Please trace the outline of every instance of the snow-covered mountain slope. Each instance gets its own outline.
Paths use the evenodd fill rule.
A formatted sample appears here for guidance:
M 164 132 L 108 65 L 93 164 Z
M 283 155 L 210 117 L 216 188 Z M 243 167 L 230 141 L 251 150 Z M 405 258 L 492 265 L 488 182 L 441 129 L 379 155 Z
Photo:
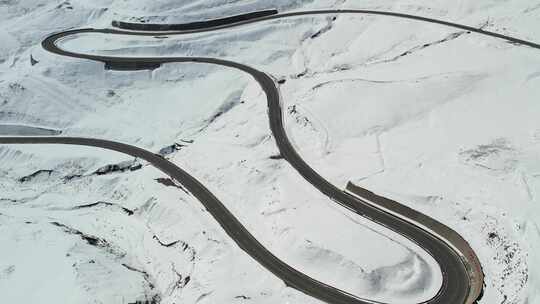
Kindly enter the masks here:
M 537 303 L 540 276 L 538 196 L 540 192 L 540 133 L 538 91 L 540 52 L 453 29 L 387 17 L 333 15 L 272 21 L 203 34 L 150 38 L 87 34 L 62 42 L 62 47 L 73 51 L 122 56 L 204 56 L 224 58 L 256 66 L 280 79 L 289 133 L 302 156 L 323 175 L 342 188 L 350 180 L 432 216 L 461 233 L 478 252 L 487 278 L 483 303 Z M 0 1 L 0 130 L 29 132 L 27 127 L 42 127 L 71 135 L 118 140 L 161 153 L 196 177 L 215 193 L 255 236 L 276 255 L 303 272 L 359 296 L 390 303 L 414 303 L 433 297 L 440 285 L 441 273 L 433 259 L 407 240 L 341 208 L 313 189 L 279 157 L 269 130 L 265 99 L 256 83 L 239 72 L 203 64 L 169 64 L 153 71 L 123 72 L 104 70 L 102 64 L 55 56 L 41 50 L 40 41 L 46 34 L 72 27 L 108 27 L 112 20 L 159 22 L 187 22 L 277 6 L 281 11 L 326 8 L 362 8 L 405 12 L 459 22 L 540 42 L 538 14 L 540 5 L 527 1 L 271 1 L 148 1 Z M 174 185 L 152 167 L 121 154 L 88 148 L 61 146 L 0 146 L 0 294 L 9 303 L 241 303 L 318 303 L 283 284 L 240 250 L 192 197 Z

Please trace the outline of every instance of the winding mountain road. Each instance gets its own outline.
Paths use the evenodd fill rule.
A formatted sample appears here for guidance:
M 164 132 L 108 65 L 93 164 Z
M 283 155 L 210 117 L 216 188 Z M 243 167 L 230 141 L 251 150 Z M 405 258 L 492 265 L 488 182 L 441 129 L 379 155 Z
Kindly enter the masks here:
M 164 34 L 177 35 L 209 31 L 274 19 L 300 16 L 332 14 L 363 14 L 382 15 L 415 20 L 448 26 L 509 41 L 513 43 L 540 49 L 539 44 L 463 25 L 417 16 L 390 12 L 363 10 L 328 10 L 295 12 L 279 14 L 272 10 L 224 18 L 217 22 L 199 22 L 195 25 L 188 26 L 186 30 L 171 31 L 171 29 L 182 29 L 180 25 L 169 25 L 114 23 L 124 29 L 76 29 L 54 34 L 48 37 L 42 42 L 42 46 L 48 51 L 59 55 L 102 62 L 109 68 L 126 70 L 137 69 L 152 69 L 166 63 L 177 62 L 185 62 L 215 64 L 240 70 L 249 74 L 257 81 L 267 97 L 269 120 L 271 131 L 282 156 L 294 169 L 322 193 L 340 205 L 404 236 L 420 246 L 438 262 L 443 276 L 442 286 L 434 297 L 423 303 L 438 304 L 473 304 L 482 294 L 483 274 L 470 265 L 480 265 L 477 258 L 473 253 L 465 258 L 443 238 L 388 211 L 378 207 L 367 199 L 351 195 L 335 186 L 320 175 L 303 160 L 291 144 L 284 128 L 280 92 L 277 84 L 270 75 L 244 64 L 218 58 L 196 57 L 118 57 L 81 54 L 61 49 L 57 44 L 61 39 L 75 34 L 92 33 L 155 36 Z M 335 304 L 362 304 L 378 302 L 358 297 L 313 279 L 286 264 L 275 256 L 256 240 L 224 205 L 202 184 L 186 172 L 174 164 L 154 153 L 126 144 L 100 139 L 58 136 L 60 137 L 0 137 L 0 144 L 60 144 L 92 146 L 121 152 L 147 161 L 182 185 L 199 200 L 238 246 L 289 286 L 325 302 Z

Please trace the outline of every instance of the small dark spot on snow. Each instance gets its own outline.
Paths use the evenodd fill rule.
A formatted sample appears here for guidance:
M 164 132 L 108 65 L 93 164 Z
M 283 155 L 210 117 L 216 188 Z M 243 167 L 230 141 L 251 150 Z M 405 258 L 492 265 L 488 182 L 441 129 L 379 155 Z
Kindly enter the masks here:
M 288 112 L 289 114 L 293 114 L 297 113 L 296 106 L 297 105 L 292 105 L 288 107 Z
M 40 62 L 36 60 L 35 60 L 31 54 L 30 56 L 30 60 L 31 66 L 33 66 L 37 64 L 38 63 Z
M 3 274 L 7 276 L 8 275 L 12 274 L 15 270 L 16 269 L 15 265 L 11 265 L 7 267 L 2 271 Z
M 20 84 L 18 83 L 10 83 L 9 85 L 9 89 L 14 92 L 21 92 L 26 90 L 26 88 Z
M 242 299 L 246 300 L 251 299 L 250 297 L 243 295 L 238 295 L 240 296 L 235 296 L 235 299 Z
M 278 155 L 272 155 L 268 158 L 275 160 L 283 159 L 283 156 L 280 154 L 276 154 Z
M 321 29 L 320 31 L 318 31 L 310 36 L 310 39 L 314 39 L 321 35 L 322 33 Z
M 190 276 L 186 276 L 184 279 L 184 286 L 185 286 L 189 283 L 191 279 Z

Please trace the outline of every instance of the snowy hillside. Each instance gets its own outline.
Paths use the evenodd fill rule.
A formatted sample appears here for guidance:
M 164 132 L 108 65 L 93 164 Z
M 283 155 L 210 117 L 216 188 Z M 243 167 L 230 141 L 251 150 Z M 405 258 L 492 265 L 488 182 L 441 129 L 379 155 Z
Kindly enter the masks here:
M 200 34 L 152 37 L 84 34 L 62 41 L 60 47 L 74 52 L 116 56 L 201 56 L 222 58 L 254 66 L 280 80 L 288 133 L 301 155 L 315 169 L 341 189 L 350 181 L 428 214 L 459 232 L 477 252 L 487 277 L 482 303 L 540 304 L 540 61 L 539 50 L 436 25 L 379 16 L 328 15 L 282 19 Z M 105 71 L 103 64 L 48 54 L 39 44 L 46 35 L 69 28 L 108 28 L 113 20 L 162 23 L 190 22 L 270 8 L 286 11 L 329 8 L 357 8 L 394 11 L 448 20 L 540 42 L 540 3 L 525 0 L 431 1 L 287 0 L 269 1 L 208 0 L 186 1 L 104 0 L 92 1 L 0 0 L 0 134 L 83 136 L 120 141 L 160 153 L 204 183 L 258 239 L 278 257 L 308 275 L 361 297 L 388 303 L 417 303 L 433 297 L 441 285 L 441 273 L 434 259 L 410 241 L 338 206 L 311 186 L 280 157 L 269 128 L 266 99 L 255 81 L 239 71 L 198 63 L 167 64 L 153 71 Z M 96 148 L 50 145 L 0 145 L 0 295 L 8 303 L 321 303 L 286 286 L 236 246 L 196 199 L 144 161 Z

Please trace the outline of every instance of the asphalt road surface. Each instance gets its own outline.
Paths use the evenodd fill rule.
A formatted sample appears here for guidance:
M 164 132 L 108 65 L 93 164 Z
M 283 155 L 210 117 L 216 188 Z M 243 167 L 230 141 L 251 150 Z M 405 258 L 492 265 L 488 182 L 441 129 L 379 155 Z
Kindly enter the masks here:
M 410 19 L 452 27 L 505 40 L 512 43 L 540 49 L 539 44 L 463 25 L 417 16 L 391 12 L 360 10 L 319 10 L 278 14 L 271 12 L 249 16 L 243 15 L 239 18 L 224 18 L 229 23 L 210 26 L 204 22 L 198 22 L 198 28 L 180 31 L 158 31 L 164 29 L 163 25 L 147 24 L 143 28 L 139 25 L 132 25 L 137 31 L 131 31 L 129 23 L 121 23 L 124 30 L 112 29 L 76 29 L 54 34 L 48 37 L 41 44 L 47 50 L 58 55 L 103 62 L 107 68 L 125 70 L 152 69 L 166 63 L 177 62 L 208 63 L 234 68 L 250 74 L 260 85 L 267 97 L 269 121 L 273 136 L 283 158 L 302 176 L 321 192 L 338 204 L 402 235 L 420 246 L 438 262 L 443 276 L 442 286 L 435 297 L 423 303 L 457 304 L 474 302 L 481 294 L 481 287 L 473 286 L 468 273 L 466 262 L 442 240 L 416 226 L 373 206 L 368 202 L 348 194 L 330 183 L 309 166 L 299 155 L 291 144 L 284 129 L 280 93 L 277 85 L 272 77 L 265 73 L 244 64 L 217 58 L 193 57 L 117 57 L 81 54 L 61 49 L 55 43 L 60 39 L 74 34 L 94 33 L 153 36 L 158 35 L 177 35 L 209 31 L 280 18 L 310 15 L 339 14 L 363 14 L 382 15 Z M 379 302 L 360 298 L 311 278 L 281 261 L 259 243 L 212 193 L 185 171 L 167 160 L 151 152 L 129 145 L 100 139 L 65 137 L 0 137 L 0 144 L 62 144 L 92 146 L 113 150 L 144 159 L 181 184 L 199 200 L 238 246 L 267 269 L 284 281 L 286 285 L 328 303 L 337 304 L 347 303 L 354 304 Z M 168 28 L 183 28 L 179 25 L 172 25 Z M 368 245 L 359 250 L 370 250 Z M 359 248 L 363 244 L 359 241 Z

